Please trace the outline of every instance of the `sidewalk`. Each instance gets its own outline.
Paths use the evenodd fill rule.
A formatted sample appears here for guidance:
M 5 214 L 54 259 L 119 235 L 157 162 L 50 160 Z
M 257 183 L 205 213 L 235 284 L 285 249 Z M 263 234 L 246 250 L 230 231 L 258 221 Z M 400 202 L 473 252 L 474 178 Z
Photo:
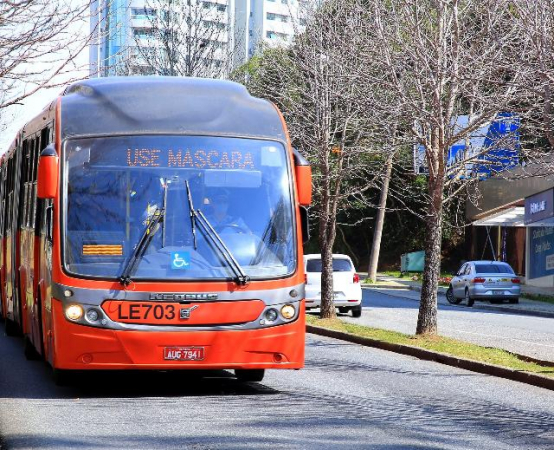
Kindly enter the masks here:
M 526 293 L 540 294 L 554 296 L 554 293 L 552 289 L 522 285 L 522 296 L 517 304 L 510 304 L 506 303 L 498 304 L 492 304 L 487 301 L 477 301 L 474 306 L 475 308 L 516 313 L 518 314 L 531 315 L 541 317 L 554 318 L 554 303 L 541 302 L 525 298 Z M 399 278 L 378 274 L 376 284 L 362 284 L 362 288 L 387 289 L 409 289 L 417 291 L 421 291 L 421 282 L 417 281 L 413 281 L 407 278 Z M 446 287 L 439 287 L 438 290 L 439 295 L 444 295 L 446 291 Z M 367 273 L 359 273 L 361 280 L 367 277 Z M 461 306 L 467 307 L 462 301 Z

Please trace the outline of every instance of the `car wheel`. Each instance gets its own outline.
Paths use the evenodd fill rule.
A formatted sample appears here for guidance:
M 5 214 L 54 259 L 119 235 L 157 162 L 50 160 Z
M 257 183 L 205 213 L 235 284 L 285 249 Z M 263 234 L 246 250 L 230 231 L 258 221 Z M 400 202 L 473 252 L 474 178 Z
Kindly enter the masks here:
M 446 293 L 446 298 L 449 303 L 454 304 L 458 304 L 460 303 L 462 299 L 457 299 L 454 295 L 452 286 L 450 285 L 447 290 Z
M 472 298 L 471 297 L 469 293 L 469 289 L 466 288 L 465 293 L 465 298 L 467 302 L 467 306 L 470 307 L 472 307 L 474 304 L 474 299 Z
M 238 380 L 242 382 L 260 382 L 263 380 L 265 373 L 265 369 L 235 369 L 235 375 Z
M 362 307 L 360 304 L 359 306 L 353 307 L 351 311 L 352 311 L 352 315 L 354 318 L 358 318 L 361 317 L 362 313 Z
M 510 300 L 509 298 L 509 303 L 512 304 L 518 304 L 519 302 L 519 298 L 511 298 Z

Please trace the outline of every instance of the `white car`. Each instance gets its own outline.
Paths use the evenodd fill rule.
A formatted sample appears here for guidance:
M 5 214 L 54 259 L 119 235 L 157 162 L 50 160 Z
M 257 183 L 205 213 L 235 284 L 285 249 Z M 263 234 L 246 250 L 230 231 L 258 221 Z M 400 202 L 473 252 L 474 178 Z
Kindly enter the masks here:
M 333 254 L 333 277 L 334 299 L 335 305 L 341 313 L 346 313 L 351 310 L 353 317 L 360 317 L 362 312 L 362 292 L 359 277 L 350 258 L 346 255 L 338 254 Z M 321 279 L 322 263 L 320 254 L 310 254 L 304 256 L 304 266 L 306 274 L 306 287 L 305 291 L 306 298 L 305 302 L 307 310 L 319 308 L 321 303 Z

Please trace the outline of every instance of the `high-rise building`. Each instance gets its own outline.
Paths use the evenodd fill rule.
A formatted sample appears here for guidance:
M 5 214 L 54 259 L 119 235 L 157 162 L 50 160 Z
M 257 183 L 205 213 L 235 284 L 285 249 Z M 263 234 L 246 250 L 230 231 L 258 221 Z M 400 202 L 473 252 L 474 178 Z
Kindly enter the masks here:
M 235 0 L 235 61 L 240 64 L 253 56 L 264 46 L 282 45 L 290 42 L 295 33 L 302 30 L 305 24 L 304 16 L 305 12 L 303 4 L 310 2 L 306 0 Z
M 91 76 L 138 74 L 158 74 L 225 77 L 232 68 L 244 63 L 265 45 L 281 45 L 290 42 L 294 34 L 303 27 L 303 20 L 300 14 L 302 4 L 312 0 L 95 0 L 92 4 L 91 27 L 94 38 L 90 48 L 90 58 Z

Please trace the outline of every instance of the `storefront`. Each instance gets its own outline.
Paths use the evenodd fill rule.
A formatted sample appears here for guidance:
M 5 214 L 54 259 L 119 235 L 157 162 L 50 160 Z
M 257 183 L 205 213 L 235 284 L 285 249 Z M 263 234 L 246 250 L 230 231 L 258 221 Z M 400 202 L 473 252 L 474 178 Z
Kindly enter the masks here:
M 533 195 L 525 199 L 525 225 L 527 229 L 527 245 L 526 260 L 527 264 L 526 269 L 528 284 L 546 287 L 554 287 L 554 187 L 547 190 Z
M 467 258 L 474 260 L 500 260 L 508 262 L 520 276 L 524 277 L 526 284 L 544 287 L 554 287 L 554 177 L 537 177 L 518 178 L 508 179 L 493 178 L 479 182 L 478 191 L 481 198 L 477 206 L 468 202 L 466 206 L 466 216 L 472 226 L 467 248 Z

